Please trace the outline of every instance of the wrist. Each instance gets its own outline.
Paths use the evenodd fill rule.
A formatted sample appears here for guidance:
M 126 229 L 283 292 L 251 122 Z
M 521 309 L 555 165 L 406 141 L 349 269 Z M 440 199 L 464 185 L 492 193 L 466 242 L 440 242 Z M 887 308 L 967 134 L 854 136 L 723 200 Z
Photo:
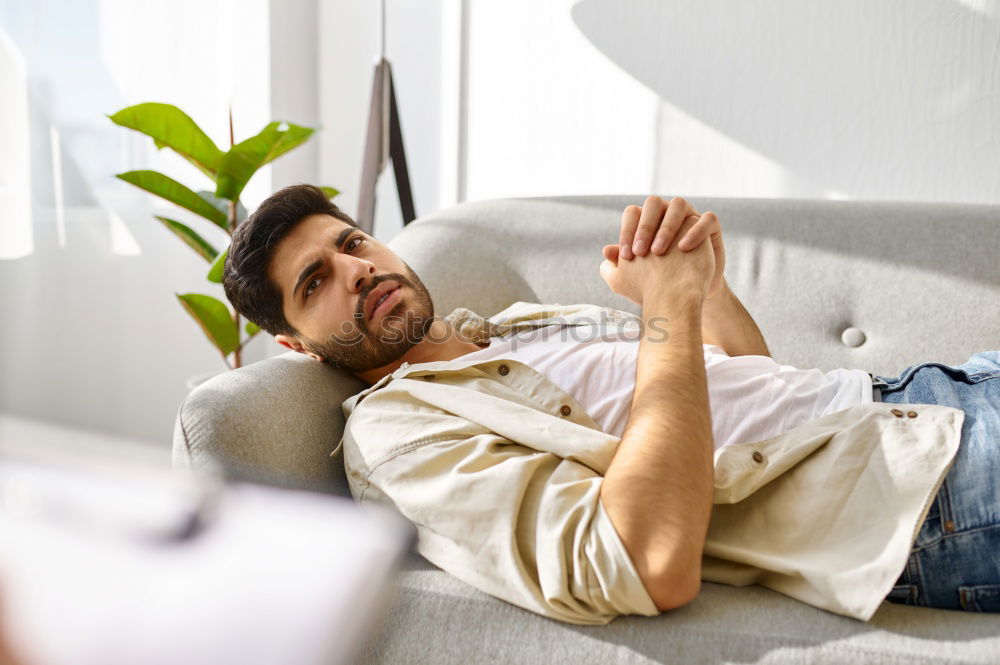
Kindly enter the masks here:
M 688 287 L 678 284 L 665 287 L 656 287 L 648 289 L 642 296 L 642 313 L 643 317 L 677 314 L 684 312 L 694 313 L 700 315 L 705 297 L 694 287 Z
M 732 293 L 724 277 L 723 277 L 721 286 L 716 293 L 710 296 L 706 295 L 704 302 L 706 306 L 718 303 L 726 300 Z

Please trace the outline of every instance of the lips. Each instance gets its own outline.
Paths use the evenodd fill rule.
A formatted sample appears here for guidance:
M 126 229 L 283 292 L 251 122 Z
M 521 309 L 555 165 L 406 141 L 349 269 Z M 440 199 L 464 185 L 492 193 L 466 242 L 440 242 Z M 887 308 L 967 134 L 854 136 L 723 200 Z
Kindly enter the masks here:
M 377 287 L 368 297 L 366 304 L 366 320 L 371 320 L 383 297 L 388 295 L 399 288 L 398 284 L 394 282 L 385 282 Z

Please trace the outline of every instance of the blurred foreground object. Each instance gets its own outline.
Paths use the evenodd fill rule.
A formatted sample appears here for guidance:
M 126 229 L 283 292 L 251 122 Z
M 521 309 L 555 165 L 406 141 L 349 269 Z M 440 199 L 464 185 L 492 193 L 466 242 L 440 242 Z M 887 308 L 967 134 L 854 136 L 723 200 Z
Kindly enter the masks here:
M 208 664 L 334 664 L 351 662 L 392 601 L 393 573 L 415 537 L 411 526 L 389 512 L 359 507 L 348 499 L 248 484 L 226 485 L 210 475 L 196 477 L 169 471 L 164 454 L 95 455 L 93 451 L 30 451 L 5 443 L 0 450 L 0 588 L 3 594 L 0 632 L 25 665 Z

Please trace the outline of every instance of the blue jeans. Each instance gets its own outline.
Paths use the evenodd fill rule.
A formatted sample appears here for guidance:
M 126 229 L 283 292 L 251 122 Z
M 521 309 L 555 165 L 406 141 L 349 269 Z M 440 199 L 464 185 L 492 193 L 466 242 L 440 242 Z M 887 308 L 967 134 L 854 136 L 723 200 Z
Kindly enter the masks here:
M 937 404 L 962 409 L 965 414 L 958 453 L 915 540 L 906 568 L 887 597 L 890 602 L 929 607 L 982 612 L 1000 612 L 1000 350 L 975 353 L 963 365 L 953 366 L 930 362 L 909 366 L 897 379 L 873 375 L 873 385 L 882 390 L 882 401 L 889 403 Z

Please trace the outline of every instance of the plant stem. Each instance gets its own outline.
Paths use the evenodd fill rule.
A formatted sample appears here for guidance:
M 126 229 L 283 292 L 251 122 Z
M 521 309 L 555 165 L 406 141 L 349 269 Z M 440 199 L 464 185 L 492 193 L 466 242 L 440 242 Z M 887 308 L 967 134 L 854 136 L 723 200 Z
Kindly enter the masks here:
M 237 200 L 229 200 L 228 209 L 228 231 L 230 235 L 235 231 L 237 224 Z M 241 354 L 244 341 L 241 341 L 233 352 L 234 360 L 234 368 L 238 368 L 242 366 Z M 231 148 L 235 143 L 232 110 L 230 106 L 229 111 L 229 124 L 230 144 Z M 234 318 L 238 339 L 239 340 L 242 336 L 240 325 L 240 313 L 234 309 Z
M 239 368 L 242 364 L 241 358 L 241 354 L 243 343 L 239 343 L 241 344 L 235 349 L 233 353 L 234 357 L 234 368 Z M 235 315 L 235 323 L 237 328 L 238 336 L 240 333 L 240 316 L 238 312 Z
M 236 202 L 230 200 L 229 207 L 229 220 L 230 236 L 235 229 L 237 223 L 236 214 Z M 237 369 L 242 365 L 241 359 L 242 341 L 234 351 L 234 364 Z M 234 309 L 234 318 L 238 339 L 242 337 L 240 322 L 241 318 L 239 312 Z

